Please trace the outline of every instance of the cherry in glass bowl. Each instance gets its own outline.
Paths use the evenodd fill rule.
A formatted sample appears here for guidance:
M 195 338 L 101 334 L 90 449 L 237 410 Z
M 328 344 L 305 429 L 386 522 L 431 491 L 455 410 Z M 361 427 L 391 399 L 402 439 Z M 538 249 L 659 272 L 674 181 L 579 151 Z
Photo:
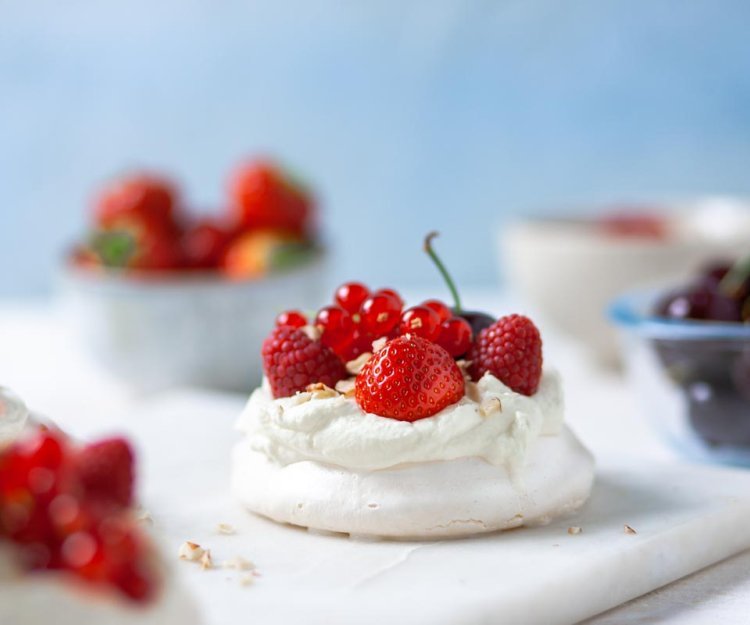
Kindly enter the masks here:
M 629 378 L 639 400 L 641 409 L 668 443 L 685 456 L 693 459 L 750 467 L 750 325 L 734 318 L 734 313 L 725 311 L 726 319 L 722 320 L 664 317 L 664 305 L 676 307 L 672 314 L 682 317 L 680 307 L 699 306 L 706 303 L 697 297 L 691 300 L 692 293 L 685 293 L 685 301 L 681 301 L 679 292 L 669 295 L 669 290 L 660 289 L 628 293 L 615 300 L 609 310 L 610 319 L 620 329 L 622 349 Z M 720 318 L 722 302 L 709 303 L 719 308 L 712 315 Z

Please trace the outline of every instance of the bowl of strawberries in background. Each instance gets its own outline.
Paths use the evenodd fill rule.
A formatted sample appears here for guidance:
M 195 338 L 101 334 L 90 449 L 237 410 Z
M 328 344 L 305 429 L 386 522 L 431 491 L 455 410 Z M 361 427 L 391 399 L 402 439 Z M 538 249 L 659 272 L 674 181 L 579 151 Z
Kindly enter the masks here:
M 212 216 L 196 216 L 186 209 L 175 185 L 167 178 L 149 172 L 125 176 L 105 186 L 94 198 L 90 234 L 66 258 L 62 279 L 62 293 L 67 320 L 79 344 L 105 369 L 138 390 L 151 390 L 178 385 L 195 385 L 227 390 L 246 391 L 259 381 L 261 373 L 257 358 L 266 329 L 284 307 L 314 308 L 325 281 L 323 251 L 315 230 L 316 205 L 310 192 L 271 161 L 257 160 L 241 164 L 230 177 L 227 210 Z

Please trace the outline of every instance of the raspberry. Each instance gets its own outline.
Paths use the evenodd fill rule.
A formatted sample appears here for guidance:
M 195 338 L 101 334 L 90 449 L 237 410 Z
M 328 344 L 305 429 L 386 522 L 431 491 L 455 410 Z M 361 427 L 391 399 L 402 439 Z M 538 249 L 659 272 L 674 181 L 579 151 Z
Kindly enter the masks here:
M 88 497 L 117 504 L 126 507 L 132 504 L 134 475 L 133 466 L 133 452 L 128 442 L 120 438 L 114 438 L 97 442 L 84 447 L 79 454 L 78 463 L 79 477 Z
M 370 358 L 355 381 L 355 397 L 360 407 L 366 412 L 403 421 L 414 421 L 434 415 L 449 405 L 459 401 L 464 395 L 464 380 L 461 372 L 451 356 L 441 347 L 421 337 L 409 335 L 394 339 Z
M 333 388 L 339 380 L 348 377 L 344 364 L 334 352 L 319 341 L 313 341 L 301 330 L 288 326 L 281 326 L 275 328 L 263 343 L 262 352 L 264 372 L 271 386 L 272 393 L 275 398 L 290 396 L 314 383 L 323 383 Z
M 502 318 L 479 333 L 475 343 L 469 353 L 468 358 L 472 363 L 470 372 L 474 380 L 478 380 L 488 371 L 514 391 L 530 396 L 537 391 L 542 371 L 542 343 L 539 331 L 532 321 L 525 316 L 514 314 Z

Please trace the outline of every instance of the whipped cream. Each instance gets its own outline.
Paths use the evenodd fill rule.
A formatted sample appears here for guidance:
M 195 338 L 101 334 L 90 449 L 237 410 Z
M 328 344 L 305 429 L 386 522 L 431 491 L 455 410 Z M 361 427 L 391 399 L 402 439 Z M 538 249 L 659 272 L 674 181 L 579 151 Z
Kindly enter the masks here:
M 23 430 L 28 419 L 29 413 L 23 401 L 10 391 L 0 385 L 0 445 L 9 443 L 16 439 Z
M 467 396 L 433 416 L 413 422 L 406 422 L 365 413 L 351 397 L 312 398 L 309 393 L 299 393 L 293 397 L 273 399 L 267 383 L 254 391 L 237 423 L 237 428 L 246 434 L 245 445 L 281 466 L 310 460 L 358 471 L 380 470 L 407 464 L 470 458 L 481 458 L 493 465 L 514 469 L 522 466 L 528 449 L 538 437 L 559 434 L 563 425 L 563 397 L 560 377 L 555 370 L 545 370 L 538 390 L 531 398 L 515 392 L 489 373 L 477 381 L 474 399 Z M 482 408 L 492 403 L 495 398 L 500 402 L 500 410 L 486 411 Z

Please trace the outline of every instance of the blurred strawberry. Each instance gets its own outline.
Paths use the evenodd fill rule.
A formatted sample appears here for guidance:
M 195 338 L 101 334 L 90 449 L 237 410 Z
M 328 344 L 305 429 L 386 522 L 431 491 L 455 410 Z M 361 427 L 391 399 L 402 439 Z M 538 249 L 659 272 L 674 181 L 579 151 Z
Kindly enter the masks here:
M 136 252 L 128 266 L 134 269 L 165 271 L 183 269 L 186 265 L 185 255 L 179 239 L 165 236 L 144 236 L 138 242 Z
M 598 224 L 602 232 L 610 236 L 623 237 L 635 237 L 653 239 L 665 239 L 669 234 L 668 222 L 665 217 L 655 214 L 641 212 L 636 209 L 632 210 L 623 209 L 622 211 L 600 217 Z
M 301 186 L 294 182 L 278 167 L 268 161 L 259 160 L 247 163 L 239 167 L 230 179 L 230 197 L 234 216 L 242 228 L 246 230 L 268 228 L 284 230 L 302 237 L 309 235 L 313 210 L 312 198 Z
M 92 236 L 91 250 L 98 257 L 100 264 L 106 267 L 165 271 L 179 269 L 185 267 L 185 257 L 180 242 L 176 237 L 159 234 L 143 233 L 137 238 L 130 230 L 118 230 L 114 231 L 99 231 Z
M 301 263 L 310 255 L 312 248 L 298 237 L 292 235 L 288 232 L 267 229 L 248 232 L 235 239 L 228 248 L 223 260 L 223 269 L 229 277 L 239 279 L 260 277 L 275 269 L 281 269 Z
M 125 230 L 133 232 L 137 237 L 145 234 L 160 235 L 173 234 L 178 228 L 175 207 L 176 192 L 172 183 L 164 178 L 150 174 L 135 174 L 117 179 L 109 184 L 101 191 L 95 201 L 94 216 L 97 227 L 104 230 Z
M 211 269 L 220 267 L 225 254 L 234 236 L 233 229 L 216 219 L 205 218 L 197 221 L 187 228 L 183 234 L 182 243 L 187 266 L 196 269 Z

